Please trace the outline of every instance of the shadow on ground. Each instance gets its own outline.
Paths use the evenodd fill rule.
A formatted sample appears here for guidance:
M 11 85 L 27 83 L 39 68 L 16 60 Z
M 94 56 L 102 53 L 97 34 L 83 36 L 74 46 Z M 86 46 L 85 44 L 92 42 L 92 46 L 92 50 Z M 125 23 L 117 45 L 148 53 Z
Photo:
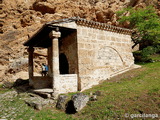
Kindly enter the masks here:
M 29 79 L 24 79 L 18 78 L 13 84 L 12 88 L 14 88 L 18 93 L 27 92 L 33 88 L 30 86 L 29 85 Z

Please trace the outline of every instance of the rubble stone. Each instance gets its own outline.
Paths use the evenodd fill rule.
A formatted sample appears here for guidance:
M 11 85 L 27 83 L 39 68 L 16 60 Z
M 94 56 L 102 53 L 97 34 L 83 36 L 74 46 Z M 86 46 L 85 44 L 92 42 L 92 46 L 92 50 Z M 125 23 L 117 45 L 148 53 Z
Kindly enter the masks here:
M 82 93 L 78 93 L 74 95 L 73 95 L 71 99 L 73 102 L 74 107 L 77 112 L 84 108 L 89 100 L 89 97 L 86 95 Z
M 63 110 L 66 110 L 66 107 L 68 96 L 63 95 L 59 95 L 56 106 L 56 108 Z

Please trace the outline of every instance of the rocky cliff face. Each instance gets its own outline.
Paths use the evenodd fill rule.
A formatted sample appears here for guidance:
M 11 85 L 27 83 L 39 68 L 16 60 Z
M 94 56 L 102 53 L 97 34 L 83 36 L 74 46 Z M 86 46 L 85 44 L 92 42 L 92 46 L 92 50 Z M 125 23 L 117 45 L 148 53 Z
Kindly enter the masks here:
M 31 36 L 46 22 L 58 19 L 69 17 L 78 16 L 87 19 L 110 24 L 118 26 L 117 18 L 115 12 L 129 6 L 134 7 L 145 7 L 152 4 L 157 8 L 157 12 L 160 16 L 160 4 L 159 0 L 68 0 L 13 0 L 0 0 L 0 82 L 9 81 L 14 81 L 18 72 L 23 71 L 27 71 L 27 61 L 26 63 L 27 55 L 26 48 L 22 44 Z M 40 64 L 37 59 L 37 66 Z M 42 55 L 43 58 L 46 55 Z

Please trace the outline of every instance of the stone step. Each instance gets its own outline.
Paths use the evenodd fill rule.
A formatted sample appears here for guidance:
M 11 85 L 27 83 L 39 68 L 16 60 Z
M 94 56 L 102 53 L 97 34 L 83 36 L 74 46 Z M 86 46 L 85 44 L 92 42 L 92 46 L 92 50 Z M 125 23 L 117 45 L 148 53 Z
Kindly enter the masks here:
M 36 94 L 37 94 L 42 97 L 45 98 L 50 98 L 54 96 L 52 96 L 53 92 L 53 89 L 49 88 L 45 88 L 43 89 L 35 89 L 31 91 Z
M 124 69 L 119 71 L 117 71 L 109 76 L 111 77 L 111 78 L 118 75 L 128 71 L 131 69 L 129 68 Z
M 111 78 L 115 76 L 126 72 L 133 69 L 140 68 L 142 66 L 138 65 L 134 65 L 130 67 L 128 67 L 126 68 L 116 72 L 110 75 Z
M 32 91 L 39 93 L 37 92 L 42 93 L 53 93 L 53 89 L 49 88 L 45 88 L 43 89 L 35 89 Z

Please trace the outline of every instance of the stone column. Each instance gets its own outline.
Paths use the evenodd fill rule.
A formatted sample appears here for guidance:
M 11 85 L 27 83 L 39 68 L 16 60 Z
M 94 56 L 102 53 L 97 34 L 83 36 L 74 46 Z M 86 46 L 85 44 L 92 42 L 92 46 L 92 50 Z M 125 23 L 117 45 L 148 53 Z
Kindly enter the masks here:
M 33 71 L 34 73 L 33 66 L 33 56 L 34 48 L 33 47 L 29 47 L 28 49 L 28 53 L 29 53 L 28 57 L 29 63 L 28 61 L 29 65 L 28 63 L 29 75 L 29 83 L 32 87 L 33 83 L 32 81 L 33 77 Z
M 48 75 L 49 77 L 53 77 L 53 75 L 52 68 L 53 70 L 52 66 L 53 68 L 52 60 L 53 62 L 52 57 L 53 56 L 52 49 L 53 49 L 52 46 L 50 47 L 48 47 Z
M 48 54 L 49 57 L 47 57 L 51 60 L 48 60 L 48 64 L 50 65 L 48 65 L 50 70 L 49 71 L 49 76 L 52 77 L 53 77 L 53 88 L 54 92 L 58 92 L 59 88 L 59 82 L 58 84 L 59 80 L 59 48 L 58 39 L 61 35 L 61 34 L 60 32 L 52 31 L 51 31 L 49 35 L 52 40 L 52 45 L 49 49 L 48 47 L 48 52 L 49 56 Z

